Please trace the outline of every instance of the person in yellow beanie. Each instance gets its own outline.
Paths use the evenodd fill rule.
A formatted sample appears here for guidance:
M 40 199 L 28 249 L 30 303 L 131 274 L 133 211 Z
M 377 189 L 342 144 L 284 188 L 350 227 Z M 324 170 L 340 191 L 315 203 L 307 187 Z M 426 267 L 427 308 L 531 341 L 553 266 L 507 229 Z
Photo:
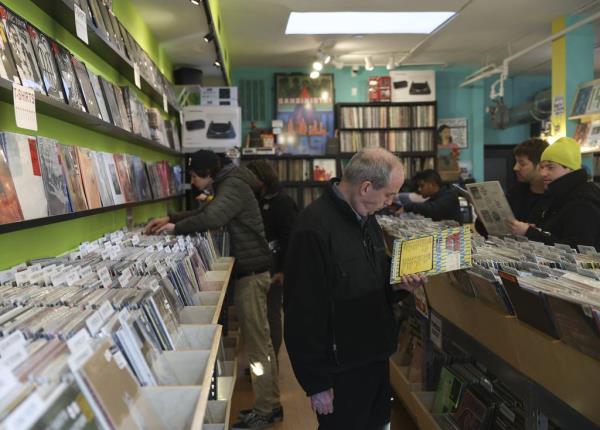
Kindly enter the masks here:
M 574 248 L 578 245 L 594 246 L 600 250 L 600 198 L 600 188 L 589 181 L 588 174 L 582 167 L 580 146 L 573 138 L 563 137 L 547 148 L 542 154 L 539 166 L 540 174 L 542 178 L 550 200 L 550 204 L 544 212 L 537 226 L 516 220 L 508 222 L 514 234 L 527 236 L 531 240 L 542 242 L 551 245 L 558 243 L 567 244 Z

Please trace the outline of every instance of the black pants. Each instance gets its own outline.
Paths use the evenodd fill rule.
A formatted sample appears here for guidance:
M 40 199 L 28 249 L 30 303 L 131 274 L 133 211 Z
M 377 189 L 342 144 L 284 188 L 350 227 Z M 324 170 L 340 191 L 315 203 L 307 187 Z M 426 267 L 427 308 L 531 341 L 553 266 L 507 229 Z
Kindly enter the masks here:
M 387 360 L 377 362 L 355 369 L 334 375 L 334 413 L 327 415 L 317 415 L 319 423 L 319 430 L 381 430 L 383 426 L 390 422 L 391 408 L 391 390 L 389 382 L 389 364 Z
M 277 359 L 282 341 L 282 316 L 281 312 L 282 308 L 282 302 L 283 286 L 279 285 L 271 284 L 267 297 L 267 316 L 270 328 L 270 332 L 273 348 Z

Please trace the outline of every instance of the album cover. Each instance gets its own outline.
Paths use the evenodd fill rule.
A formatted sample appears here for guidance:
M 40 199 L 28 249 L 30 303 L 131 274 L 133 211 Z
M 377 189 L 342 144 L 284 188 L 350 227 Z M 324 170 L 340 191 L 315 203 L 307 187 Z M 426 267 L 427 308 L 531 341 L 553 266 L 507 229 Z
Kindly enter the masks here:
M 104 36 L 107 36 L 107 29 L 102 16 L 100 9 L 99 0 L 89 0 L 89 4 L 94 24 L 98 30 L 103 33 Z
M 139 157 L 132 156 L 134 178 L 137 190 L 141 200 L 143 201 L 152 199 L 152 194 L 150 186 L 149 181 L 144 163 Z
M 88 149 L 80 147 L 77 147 L 79 165 L 87 203 L 88 209 L 94 209 L 102 207 L 102 203 L 97 181 L 96 172 L 94 167 L 95 163 L 92 157 L 92 151 Z
M 73 56 L 70 57 L 81 89 L 83 94 L 88 113 L 102 119 L 102 115 L 98 106 L 98 104 L 85 64 L 77 59 Z
M 151 190 L 152 188 L 152 193 L 155 199 L 166 197 L 163 192 L 160 177 L 156 163 L 147 163 L 146 166 L 150 182 Z
M 92 152 L 92 157 L 94 161 L 94 167 L 96 174 L 99 189 L 102 202 L 102 206 L 111 206 L 115 204 L 112 193 L 111 188 L 112 187 L 105 162 L 104 154 L 100 152 Z
M 336 163 L 336 159 L 314 159 L 313 162 L 313 181 L 328 181 L 337 176 Z
M 23 216 L 13 181 L 10 172 L 7 159 L 3 149 L 0 146 L 0 224 L 4 224 L 11 223 L 23 220 Z
M 60 75 L 63 90 L 69 105 L 77 109 L 87 112 L 78 82 L 71 61 L 71 55 L 68 50 L 59 45 L 55 41 L 51 41 L 50 43 Z
M 3 132 L 0 138 L 8 163 L 14 185 L 17 193 L 23 216 L 25 220 L 39 218 L 48 216 L 48 207 L 37 148 L 37 143 L 35 137 L 15 133 Z
M 121 23 L 122 22 L 118 22 L 118 24 L 120 28 L 121 35 L 122 35 L 125 48 L 127 57 L 131 60 L 132 58 L 133 52 L 133 48 L 131 42 L 131 37 L 128 33 L 128 32 L 125 28 Z
M 121 154 L 113 154 L 120 185 L 125 197 L 125 202 L 136 202 L 136 195 L 133 187 L 131 175 L 125 155 Z
M 0 77 L 19 84 L 21 83 L 18 72 L 9 44 L 7 35 L 4 26 L 3 22 L 0 18 Z M 1 15 L 1 8 L 0 13 Z
M 76 147 L 65 145 L 58 145 L 60 152 L 63 169 L 67 184 L 72 210 L 74 212 L 82 211 L 88 209 L 85 196 L 81 174 L 79 166 Z
M 15 61 L 22 85 L 44 94 L 45 91 L 41 74 L 36 59 L 30 35 L 28 31 L 26 22 L 16 15 L 0 6 L 0 17 L 4 23 L 10 46 Z
M 120 87 L 114 84 L 113 87 L 117 104 L 121 120 L 122 126 L 124 129 L 131 132 L 132 130 L 132 125 L 128 114 L 128 110 L 125 102 L 123 93 Z
M 115 95 L 114 89 L 112 84 L 104 79 L 100 76 L 98 76 L 98 80 L 99 80 L 102 91 L 111 120 L 112 124 L 124 129 L 122 122 L 119 109 Z
M 96 99 L 103 120 L 111 124 L 111 119 L 108 110 L 103 94 L 100 84 L 98 76 L 92 72 L 88 68 L 88 73 L 89 77 Z
M 29 31 L 39 67 L 40 68 L 46 92 L 48 96 L 65 103 L 64 95 L 62 91 L 62 86 L 60 81 L 60 77 L 58 69 L 56 65 L 49 40 L 44 34 L 38 31 L 30 25 L 27 26 Z
M 105 28 L 107 36 L 109 41 L 115 43 L 114 36 L 115 33 L 112 25 L 112 21 L 110 18 L 110 13 L 108 9 L 102 0 L 98 0 L 98 6 Z
M 123 37 L 121 33 L 119 24 L 117 19 L 113 13 L 109 11 L 108 15 L 111 21 L 113 32 L 113 39 L 119 51 L 126 57 L 126 52 Z
M 127 166 L 127 170 L 129 175 L 129 179 L 131 183 L 135 201 L 142 201 L 140 190 L 138 188 L 135 176 L 133 156 L 124 153 L 124 158 L 126 162 Z
M 113 154 L 109 153 L 102 153 L 104 160 L 104 164 L 106 171 L 107 176 L 109 180 L 110 188 L 113 200 L 115 205 L 118 205 L 126 203 L 125 195 L 124 194 L 120 182 L 115 161 Z
M 65 214 L 71 212 L 67 186 L 63 170 L 59 148 L 56 140 L 44 137 L 37 137 L 38 153 L 40 159 L 42 174 L 46 196 L 48 204 L 48 215 L 51 216 Z
M 37 419 L 30 430 L 46 430 L 50 429 L 63 430 L 69 430 L 73 429 L 84 430 L 94 430 L 100 428 L 100 424 L 96 419 L 95 415 L 88 401 L 74 382 L 72 382 L 63 387 L 60 394 L 48 407 L 41 417 Z

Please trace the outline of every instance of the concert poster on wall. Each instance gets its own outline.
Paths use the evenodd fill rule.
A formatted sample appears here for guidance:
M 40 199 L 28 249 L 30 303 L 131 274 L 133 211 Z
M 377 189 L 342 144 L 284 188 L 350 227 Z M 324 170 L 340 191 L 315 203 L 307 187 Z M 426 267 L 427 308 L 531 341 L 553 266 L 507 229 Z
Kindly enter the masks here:
M 275 74 L 275 93 L 276 119 L 283 121 L 283 126 L 281 132 L 277 137 L 276 151 L 281 153 L 294 154 L 320 155 L 325 154 L 327 140 L 334 136 L 334 78 L 332 74 L 321 74 L 317 79 L 311 79 L 307 74 Z

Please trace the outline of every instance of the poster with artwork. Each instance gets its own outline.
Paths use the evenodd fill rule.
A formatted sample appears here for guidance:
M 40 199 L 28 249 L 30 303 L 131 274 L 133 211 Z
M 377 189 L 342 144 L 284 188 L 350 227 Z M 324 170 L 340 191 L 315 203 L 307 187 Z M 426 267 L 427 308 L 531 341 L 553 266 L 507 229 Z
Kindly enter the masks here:
M 444 128 L 448 127 L 450 135 L 450 140 L 448 145 L 448 139 L 445 140 L 445 145 L 439 143 L 438 148 L 453 147 L 464 148 L 468 148 L 467 123 L 467 118 L 443 118 L 438 120 L 438 130 L 441 134 Z M 444 140 L 440 140 L 441 143 Z
M 333 74 L 321 74 L 319 78 L 312 79 L 306 74 L 275 74 L 276 119 L 283 121 L 283 126 L 277 140 L 277 151 L 289 154 L 298 154 L 321 155 L 325 154 L 327 140 L 334 136 L 334 95 Z
M 436 100 L 436 92 L 435 71 L 426 70 L 414 71 L 391 71 L 390 74 L 392 90 L 392 102 L 427 102 Z

